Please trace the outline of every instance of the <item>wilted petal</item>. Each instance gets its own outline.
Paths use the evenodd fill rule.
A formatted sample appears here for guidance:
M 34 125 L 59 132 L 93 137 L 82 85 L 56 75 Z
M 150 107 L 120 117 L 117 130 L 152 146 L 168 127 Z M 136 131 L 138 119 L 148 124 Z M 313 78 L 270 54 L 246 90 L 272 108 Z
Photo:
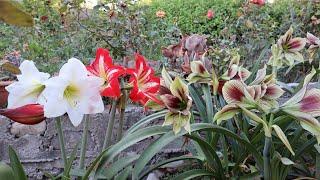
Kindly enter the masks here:
M 12 120 L 20 123 L 30 125 L 37 124 L 45 120 L 43 108 L 43 106 L 38 104 L 27 104 L 29 105 L 24 105 L 24 106 L 13 109 L 0 109 L 0 114 L 7 117 Z
M 237 80 L 231 80 L 227 82 L 223 85 L 222 92 L 223 96 L 227 103 L 240 102 L 245 98 L 245 94 L 244 90 L 245 88 L 242 82 L 241 82 Z

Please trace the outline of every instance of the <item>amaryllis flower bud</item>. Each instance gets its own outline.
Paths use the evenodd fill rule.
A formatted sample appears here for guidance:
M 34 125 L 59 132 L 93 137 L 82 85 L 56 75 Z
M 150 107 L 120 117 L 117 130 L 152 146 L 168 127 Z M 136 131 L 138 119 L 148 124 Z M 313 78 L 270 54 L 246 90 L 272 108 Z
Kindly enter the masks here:
M 16 122 L 28 125 L 32 125 L 37 124 L 45 120 L 43 106 L 38 104 L 28 104 L 17 108 L 11 109 L 0 109 L 0 115 L 6 116 L 8 118 Z
M 207 17 L 210 21 L 214 16 L 214 14 L 213 10 L 209 9 L 207 12 Z

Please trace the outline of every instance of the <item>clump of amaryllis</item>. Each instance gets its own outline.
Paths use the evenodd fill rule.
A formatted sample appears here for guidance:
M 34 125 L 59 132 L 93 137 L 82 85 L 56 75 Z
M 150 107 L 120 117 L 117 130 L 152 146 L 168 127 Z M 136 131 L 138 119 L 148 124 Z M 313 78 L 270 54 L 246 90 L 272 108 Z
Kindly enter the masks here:
M 108 49 L 98 48 L 96 52 L 96 57 L 94 61 L 88 66 L 86 66 L 86 68 L 91 76 L 96 76 L 101 78 L 105 81 L 104 82 L 101 88 L 101 95 L 107 97 L 116 98 L 120 97 L 121 94 L 119 80 L 118 78 L 125 73 L 125 69 L 121 66 L 113 65 L 112 59 L 109 54 L 109 53 Z
M 164 11 L 160 10 L 156 12 L 156 17 L 160 18 L 164 18 L 166 14 Z
M 214 11 L 210 9 L 207 11 L 207 17 L 210 21 L 214 16 Z
M 95 76 L 89 76 L 85 66 L 81 61 L 75 58 L 70 58 L 66 64 L 64 64 L 60 70 L 59 75 L 48 80 L 45 83 L 46 89 L 42 92 L 46 100 L 43 104 L 44 106 L 44 116 L 50 118 L 62 116 L 66 113 L 68 114 L 69 118 L 74 126 L 78 126 L 81 122 L 83 118 L 84 114 L 90 114 L 101 113 L 104 109 L 104 105 L 100 93 L 100 89 L 103 83 L 103 79 Z
M 265 4 L 265 0 L 250 0 L 249 2 L 253 4 L 255 4 L 260 5 L 260 6 Z
M 280 108 L 282 111 L 286 113 L 299 120 L 300 123 L 303 128 L 311 133 L 316 136 L 319 144 L 320 142 L 320 124 L 318 120 L 316 118 L 320 116 L 320 89 L 312 88 L 313 89 L 308 89 L 307 87 L 312 78 L 316 73 L 316 69 L 313 69 L 310 74 L 307 75 L 304 81 L 303 87 L 291 98 L 283 104 Z
M 45 120 L 43 106 L 38 104 L 28 104 L 17 108 L 1 109 L 0 110 L 0 115 L 6 116 L 8 118 L 16 122 L 22 123 L 23 124 L 32 125 L 37 124 Z
M 131 76 L 129 80 L 129 83 L 132 87 L 132 89 L 129 96 L 131 100 L 135 102 L 139 102 L 143 105 L 145 105 L 148 100 L 150 99 L 157 103 L 161 104 L 161 101 L 156 97 L 156 93 L 158 92 L 160 85 L 160 78 L 155 76 L 155 73 L 153 69 L 147 63 L 144 57 L 136 52 L 135 57 L 135 68 L 133 69 L 127 69 L 127 73 Z
M 224 98 L 228 104 L 222 108 L 219 112 L 215 114 L 214 120 L 215 120 L 219 123 L 224 120 L 232 118 L 236 113 L 240 112 L 241 109 L 239 105 L 247 109 L 256 109 L 262 112 L 266 113 L 270 113 L 271 110 L 279 107 L 277 100 L 284 92 L 276 83 L 276 79 L 275 79 L 273 74 L 269 75 L 266 75 L 266 66 L 258 71 L 255 79 L 250 85 L 246 85 L 243 81 L 239 80 L 233 80 L 227 81 L 224 85 L 222 89 L 222 93 Z
M 6 87 L 6 89 L 9 93 L 8 100 L 8 108 L 14 108 L 12 109 L 19 107 L 29 104 L 40 103 L 40 102 L 42 98 L 42 93 L 45 88 L 45 82 L 50 76 L 49 74 L 41 72 L 35 67 L 34 62 L 26 60 L 24 61 L 23 61 L 19 68 L 21 73 L 21 74 L 17 76 L 18 81 L 13 83 L 10 85 Z
M 310 54 L 309 60 L 310 64 L 312 62 L 314 58 L 316 53 L 320 48 L 320 39 L 312 34 L 311 33 L 307 33 L 307 41 L 309 45 L 310 43 L 309 49 L 308 47 L 309 56 Z
M 179 133 L 182 127 L 187 131 L 190 133 L 191 132 L 190 125 L 190 118 L 191 116 L 190 109 L 192 105 L 192 100 L 189 94 L 189 90 L 187 85 L 178 77 L 176 77 L 172 82 L 172 80 L 169 74 L 163 69 L 162 71 L 163 85 L 160 90 L 159 95 L 165 106 L 170 111 L 166 114 L 165 119 L 163 125 L 173 125 L 173 130 L 175 134 Z
M 292 37 L 293 33 L 293 29 L 291 26 L 290 29 L 284 34 L 286 35 L 281 36 L 277 42 L 277 44 L 272 47 L 272 57 L 271 57 L 269 62 L 272 66 L 276 66 L 281 67 L 283 63 L 291 67 L 298 63 L 300 63 L 304 61 L 304 59 L 302 55 L 299 51 L 300 51 L 305 47 L 306 43 L 306 39 L 298 37 L 294 38 Z

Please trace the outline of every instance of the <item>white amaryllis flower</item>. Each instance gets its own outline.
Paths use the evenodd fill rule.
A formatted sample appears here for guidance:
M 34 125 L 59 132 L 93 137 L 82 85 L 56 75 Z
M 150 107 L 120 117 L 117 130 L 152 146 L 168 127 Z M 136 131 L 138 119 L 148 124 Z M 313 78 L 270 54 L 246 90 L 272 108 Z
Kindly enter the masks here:
M 59 76 L 53 77 L 51 78 L 45 83 L 46 87 L 43 93 L 46 99 L 46 102 L 44 102 L 44 115 L 47 117 L 57 117 L 67 113 L 71 121 L 74 126 L 78 126 L 81 122 L 84 114 L 88 114 L 101 113 L 104 109 L 104 105 L 99 90 L 104 81 L 101 78 L 93 76 L 88 76 L 87 71 L 84 64 L 79 60 L 75 58 L 70 58 L 67 63 L 63 65 L 59 72 Z
M 44 83 L 50 76 L 49 74 L 41 72 L 36 68 L 33 61 L 30 61 L 26 60 L 24 61 L 23 61 L 19 68 L 21 72 L 21 74 L 17 76 L 18 81 L 13 83 L 10 85 L 6 87 L 6 89 L 9 93 L 8 100 L 8 108 L 15 108 L 23 106 L 29 104 L 39 103 L 40 98 L 41 100 L 41 95 L 45 87 Z

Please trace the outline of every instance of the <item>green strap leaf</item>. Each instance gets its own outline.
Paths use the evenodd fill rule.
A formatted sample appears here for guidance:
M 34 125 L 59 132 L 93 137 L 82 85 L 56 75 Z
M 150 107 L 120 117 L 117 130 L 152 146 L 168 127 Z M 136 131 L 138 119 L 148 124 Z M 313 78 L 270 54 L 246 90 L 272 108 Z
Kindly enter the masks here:
M 115 177 L 115 180 L 123 180 L 128 179 L 129 176 L 132 170 L 132 166 L 128 166 L 130 167 L 125 168 L 119 175 Z
M 14 178 L 14 173 L 11 167 L 5 163 L 4 162 L 0 162 L 0 177 L 4 179 L 11 180 L 11 179 L 13 180 Z
M 164 134 L 165 133 L 171 131 L 171 127 L 165 126 L 167 127 L 157 126 L 151 126 L 153 127 L 149 127 L 142 129 L 140 129 L 135 132 L 134 132 L 128 136 L 128 135 L 116 144 L 112 146 L 109 150 L 103 153 L 101 153 L 101 159 L 98 166 L 97 170 L 98 174 L 100 174 L 106 163 L 110 161 L 118 154 L 125 149 L 138 142 L 152 136 Z
M 213 173 L 209 171 L 202 169 L 197 169 L 193 170 L 190 170 L 180 174 L 179 175 L 174 177 L 174 180 L 187 180 L 192 179 L 197 177 L 208 176 L 213 176 Z
M 200 146 L 205 155 L 208 165 L 216 172 L 217 179 L 223 179 L 224 177 L 222 173 L 223 171 L 223 167 L 220 159 L 213 147 L 207 142 L 204 140 L 198 135 L 192 134 L 194 135 L 188 135 L 186 136 L 197 142 Z
M 102 175 L 103 174 L 105 175 L 107 179 L 111 179 L 120 171 L 124 168 L 126 167 L 134 161 L 138 159 L 140 155 L 133 155 L 135 156 L 128 157 L 124 157 L 120 159 L 114 163 L 109 167 L 105 170 L 107 171 L 102 171 Z
M 117 155 L 123 150 L 140 141 L 153 136 L 164 134 L 171 131 L 171 127 L 165 126 L 166 127 L 157 126 L 153 126 L 137 130 L 137 131 L 125 137 L 120 141 L 114 145 L 108 150 L 100 154 L 97 158 L 101 157 L 101 160 L 98 159 L 94 160 L 99 162 L 97 170 L 97 175 L 101 172 L 105 164 L 109 162 Z M 253 155 L 256 159 L 258 166 L 262 168 L 262 158 L 260 154 L 253 145 L 249 142 L 243 139 L 236 134 L 222 127 L 211 124 L 205 123 L 191 124 L 191 132 L 202 131 L 210 131 L 218 133 L 221 133 L 234 139 L 245 146 Z M 180 136 L 189 133 L 183 130 L 175 136 Z
M 127 130 L 127 135 L 132 133 L 143 126 L 143 125 L 147 124 L 152 121 L 165 116 L 168 111 L 169 110 L 164 110 L 159 112 L 158 112 L 150 115 L 143 118 L 132 126 Z
M 23 167 L 18 156 L 15 151 L 10 145 L 9 147 L 9 152 L 10 164 L 13 170 L 15 178 L 15 180 L 27 180 L 27 178 Z
M 164 160 L 154 165 L 150 166 L 142 172 L 142 173 L 138 179 L 142 179 L 146 176 L 151 172 L 156 169 L 159 168 L 164 165 L 168 164 L 172 162 L 184 160 L 195 160 L 202 161 L 204 160 L 203 157 L 199 156 L 181 156 L 179 157 L 172 158 L 170 159 Z
M 201 119 L 207 119 L 206 112 L 206 108 L 204 103 L 203 100 L 199 94 L 194 88 L 192 85 L 187 86 L 189 87 L 189 91 L 194 103 L 195 103 L 196 106 L 199 112 Z

